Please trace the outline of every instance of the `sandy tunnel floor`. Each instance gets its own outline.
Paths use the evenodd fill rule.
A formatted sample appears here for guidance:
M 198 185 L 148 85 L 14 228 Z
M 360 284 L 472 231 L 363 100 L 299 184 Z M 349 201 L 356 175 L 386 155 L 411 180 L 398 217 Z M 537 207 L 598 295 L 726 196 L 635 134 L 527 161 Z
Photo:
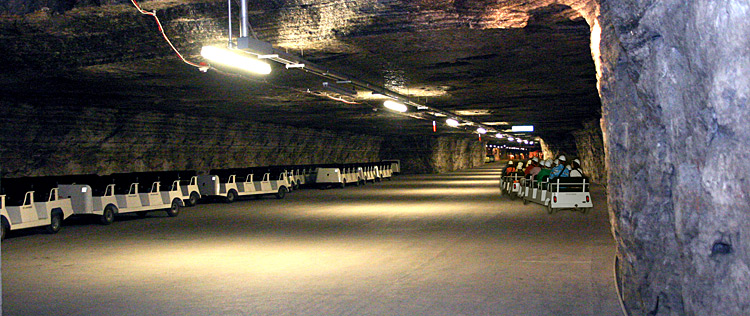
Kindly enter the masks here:
M 549 216 L 541 206 L 499 196 L 497 165 L 482 168 L 439 175 L 398 176 L 391 181 L 343 189 L 293 191 L 283 201 L 270 197 L 227 204 L 212 203 L 184 209 L 177 218 L 169 218 L 162 212 L 149 213 L 149 217 L 121 216 L 109 227 L 79 219 L 69 220 L 58 235 L 47 235 L 31 231 L 11 234 L 2 244 L 3 315 L 620 315 L 612 273 L 614 247 L 606 210 L 606 200 L 602 187 L 593 187 L 594 211 L 584 214 L 564 211 Z

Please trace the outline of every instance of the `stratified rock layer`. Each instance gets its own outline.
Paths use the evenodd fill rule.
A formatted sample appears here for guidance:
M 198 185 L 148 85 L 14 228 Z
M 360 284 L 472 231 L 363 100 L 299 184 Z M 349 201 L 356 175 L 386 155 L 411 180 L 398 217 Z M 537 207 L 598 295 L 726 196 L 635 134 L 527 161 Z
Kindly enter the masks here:
M 105 174 L 119 172 L 182 170 L 208 171 L 213 168 L 227 168 L 295 164 L 367 162 L 379 161 L 381 137 L 351 134 L 213 117 L 202 117 L 152 111 L 132 111 L 86 107 L 77 109 L 61 106 L 34 107 L 27 104 L 16 104 L 11 107 L 0 107 L 0 153 L 3 177 L 59 175 L 87 173 Z
M 577 157 L 581 162 L 581 167 L 584 171 L 585 175 L 592 181 L 597 183 L 606 184 L 607 182 L 605 160 L 603 139 L 599 120 L 584 123 L 584 128 L 573 133 L 577 151 Z
M 402 173 L 439 173 L 471 168 L 483 165 L 485 152 L 484 144 L 477 139 L 472 138 L 449 136 L 441 137 L 389 137 L 384 140 L 382 147 L 381 156 L 385 159 L 400 159 Z
M 633 1 L 603 1 L 599 21 L 602 27 L 601 46 L 600 91 L 602 98 L 609 183 L 608 196 L 613 228 L 617 241 L 625 303 L 633 315 L 750 315 L 750 184 L 747 173 L 750 168 L 750 102 L 750 4 L 746 1 Z

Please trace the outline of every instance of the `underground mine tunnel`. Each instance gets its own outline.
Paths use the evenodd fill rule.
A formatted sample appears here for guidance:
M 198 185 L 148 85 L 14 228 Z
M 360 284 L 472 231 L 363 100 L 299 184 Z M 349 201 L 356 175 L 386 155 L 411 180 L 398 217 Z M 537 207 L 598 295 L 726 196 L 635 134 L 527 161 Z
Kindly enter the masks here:
M 602 269 L 615 276 L 625 312 L 630 315 L 749 315 L 750 307 L 750 181 L 744 171 L 750 169 L 750 4 L 746 1 L 611 0 L 315 1 L 246 1 L 247 31 L 242 30 L 242 1 L 182 0 L 8 0 L 0 4 L 0 90 L 0 169 L 3 180 L 25 177 L 189 170 L 205 173 L 211 169 L 368 162 L 397 158 L 407 179 L 483 167 L 488 146 L 516 153 L 540 150 L 547 156 L 563 153 L 580 158 L 589 178 L 602 188 L 608 222 L 604 222 L 617 264 Z M 153 253 L 146 256 L 166 274 L 144 282 L 145 269 L 121 271 L 102 281 L 93 276 L 107 273 L 107 268 L 77 275 L 49 259 L 34 259 L 38 264 L 15 264 L 19 253 L 52 244 L 47 235 L 29 235 L 3 240 L 3 310 L 23 312 L 22 301 L 18 293 L 39 294 L 7 275 L 30 274 L 45 264 L 54 276 L 68 273 L 82 292 L 64 293 L 101 299 L 101 305 L 125 313 L 142 301 L 109 298 L 105 292 L 132 276 L 159 295 L 159 288 L 188 278 L 170 270 Z M 55 242 L 73 268 L 78 256 L 102 255 L 90 265 L 120 265 L 128 261 L 106 245 L 105 237 L 92 237 L 72 246 L 59 233 Z M 258 75 L 222 65 L 227 59 L 210 60 L 200 53 L 204 46 L 226 48 L 229 42 L 250 56 L 270 65 L 270 74 Z M 211 228 L 212 215 L 199 215 L 204 224 L 193 234 L 218 238 L 207 243 L 181 243 L 183 247 L 233 257 L 232 252 L 222 252 L 232 239 Z M 313 221 L 314 226 L 294 231 L 295 220 L 278 216 L 251 227 L 303 235 L 302 230 L 329 229 L 333 222 Z M 310 304 L 346 305 L 345 301 L 318 301 L 321 296 L 259 276 L 251 283 L 274 284 L 281 293 L 301 292 Z M 424 314 L 503 314 L 501 304 L 492 309 L 478 302 Z M 167 296 L 147 302 L 174 307 L 182 315 L 202 301 L 196 297 Z M 71 229 L 76 236 L 106 231 L 109 227 L 80 225 Z M 352 309 L 346 313 L 400 314 L 405 312 L 392 304 L 388 310 Z M 493 217 L 487 223 L 503 226 L 523 223 L 524 214 L 517 218 Z M 160 224 L 147 218 L 117 224 L 144 229 Z M 299 249 L 288 247 L 287 254 L 266 250 L 264 258 L 287 255 L 304 261 Z M 219 268 L 242 270 L 244 263 L 211 262 Z M 248 314 L 241 309 L 205 310 L 206 314 Z M 404 113 L 382 106 L 386 99 L 407 107 Z M 534 125 L 532 133 L 512 133 L 513 125 Z M 585 219 L 587 215 L 545 215 L 538 218 Z M 204 283 L 213 274 L 185 269 Z M 252 305 L 257 297 L 250 294 L 234 303 Z M 172 248 L 152 248 L 191 261 Z M 353 290 L 346 294 L 359 299 L 372 294 Z M 264 274 L 293 266 L 264 266 Z M 231 276 L 218 281 L 243 289 Z M 485 248 L 503 251 L 500 242 L 486 244 Z M 163 235 L 164 242 L 191 236 Z M 93 307 L 76 311 L 81 314 L 98 314 Z M 285 314 L 316 314 L 291 308 Z M 541 301 L 539 297 L 518 297 L 517 301 Z M 255 309 L 256 314 L 279 314 L 270 310 Z M 447 205 L 451 202 L 437 195 L 430 197 Z M 284 305 L 281 301 L 267 300 L 266 306 Z M 590 305 L 584 314 L 601 315 Z M 459 126 L 448 126 L 446 119 L 456 119 Z M 109 237 L 134 235 L 126 230 Z M 330 272 L 319 266 L 316 276 Z M 394 194 L 392 203 L 406 202 Z M 271 204 L 268 199 L 248 203 Z M 354 260 L 351 256 L 330 263 Z M 309 284 L 303 276 L 298 286 Z M 285 204 L 288 210 L 303 207 Z

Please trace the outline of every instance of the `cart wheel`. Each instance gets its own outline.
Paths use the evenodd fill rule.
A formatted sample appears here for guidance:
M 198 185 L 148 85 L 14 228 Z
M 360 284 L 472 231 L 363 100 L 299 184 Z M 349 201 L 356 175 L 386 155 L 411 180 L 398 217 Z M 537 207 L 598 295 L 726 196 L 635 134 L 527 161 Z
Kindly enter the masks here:
M 226 199 L 227 203 L 231 203 L 235 201 L 237 197 L 237 194 L 235 190 L 230 190 L 227 195 Z
M 283 199 L 288 191 L 287 188 L 283 187 L 280 187 L 276 195 L 276 198 L 279 199 Z
M 523 199 L 523 204 L 526 205 L 529 203 L 528 198 L 527 200 L 524 196 L 522 199 Z
M 54 211 L 54 212 L 51 217 L 51 221 L 49 225 L 47 226 L 46 227 L 46 232 L 50 234 L 54 234 L 58 232 L 61 228 L 62 222 L 63 221 L 62 216 L 63 218 L 62 212 L 58 211 Z
M 550 200 L 547 204 L 547 210 L 548 214 L 553 214 L 554 211 L 551 205 L 552 202 Z
M 103 211 L 103 213 L 99 218 L 99 223 L 103 225 L 107 225 L 111 224 L 114 220 L 114 216 L 116 212 L 115 206 L 111 205 L 107 205 Z
M 198 193 L 196 192 L 192 192 L 189 197 L 188 204 L 190 206 L 195 206 L 198 202 L 200 198 Z
M 172 203 L 170 208 L 166 210 L 167 215 L 170 217 L 175 217 L 179 215 L 180 209 L 181 206 L 179 201 L 176 198 Z

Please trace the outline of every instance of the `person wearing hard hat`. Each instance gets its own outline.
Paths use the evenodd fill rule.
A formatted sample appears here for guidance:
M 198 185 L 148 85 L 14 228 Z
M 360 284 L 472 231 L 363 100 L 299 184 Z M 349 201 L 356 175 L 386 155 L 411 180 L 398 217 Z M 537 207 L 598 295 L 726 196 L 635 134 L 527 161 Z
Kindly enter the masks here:
M 534 164 L 530 170 L 529 169 L 528 175 L 531 175 L 532 177 L 536 177 L 541 170 L 542 169 L 538 158 L 534 156 L 533 161 Z
M 528 176 L 531 172 L 531 170 L 538 166 L 538 158 L 534 157 L 533 159 L 529 160 L 529 161 L 525 169 L 524 170 L 524 175 Z
M 544 161 L 544 168 L 540 168 L 542 169 L 537 173 L 536 177 L 539 182 L 543 181 L 544 178 L 549 176 L 551 172 L 552 161 L 548 159 Z
M 577 158 L 571 162 L 570 178 L 571 177 L 583 177 L 583 173 L 581 168 L 580 167 L 580 160 Z
M 550 180 L 551 180 L 558 177 L 565 177 L 569 176 L 569 172 L 566 168 L 566 159 L 565 155 L 560 155 L 557 160 L 560 162 L 558 165 L 553 168 L 550 174 Z

